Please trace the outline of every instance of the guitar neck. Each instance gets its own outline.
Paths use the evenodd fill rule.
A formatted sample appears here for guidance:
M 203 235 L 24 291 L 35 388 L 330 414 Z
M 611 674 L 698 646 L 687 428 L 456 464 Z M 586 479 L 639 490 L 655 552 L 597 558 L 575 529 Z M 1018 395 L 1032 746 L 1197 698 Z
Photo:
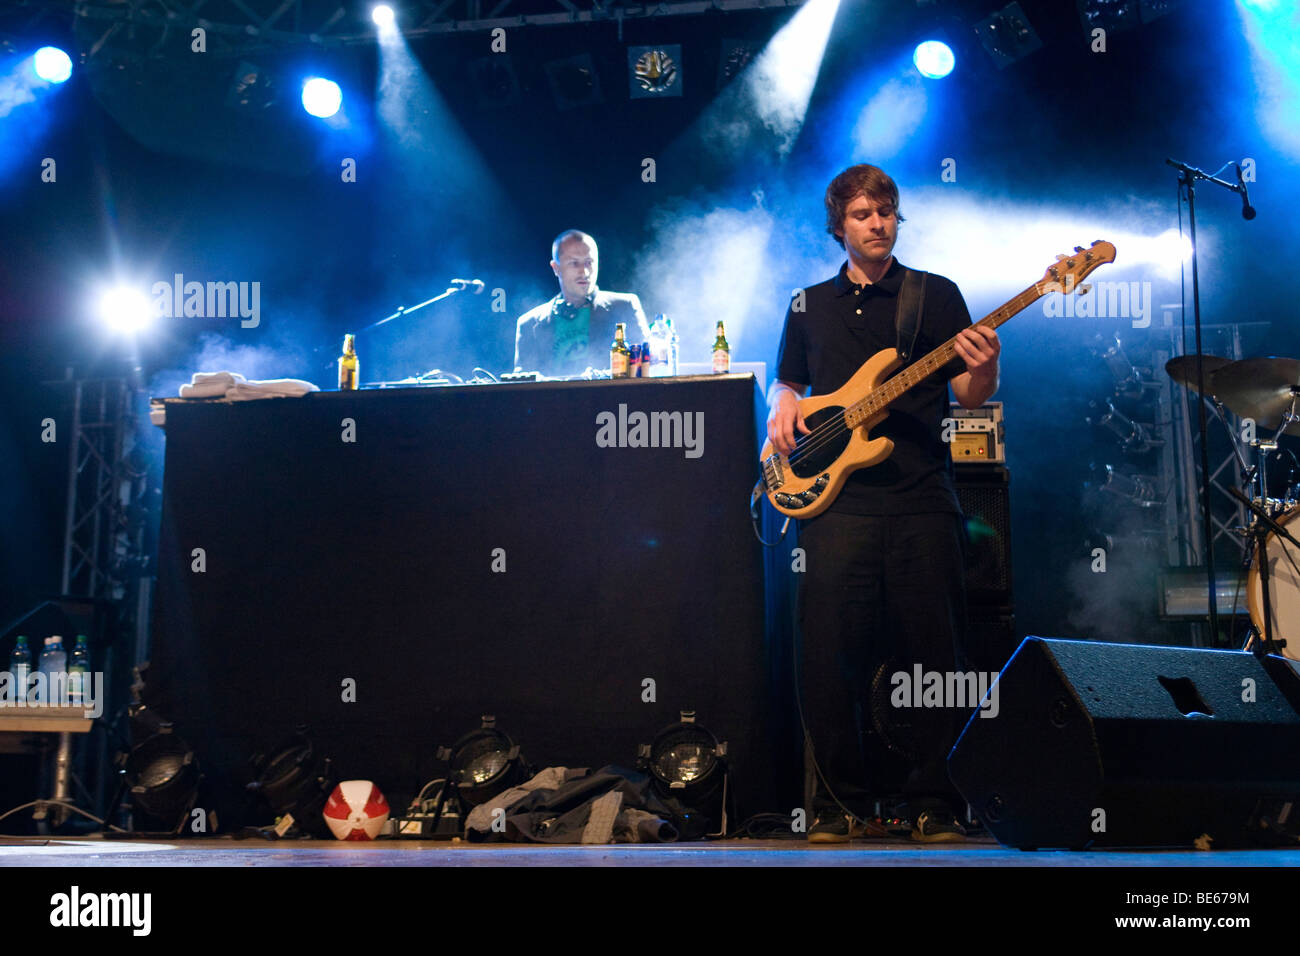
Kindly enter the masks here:
M 945 366 L 957 356 L 955 336 L 875 389 L 845 410 L 845 420 L 850 427 L 857 427 L 886 408 L 909 390 Z M 1047 283 L 1039 282 L 1025 290 L 973 325 L 996 329 L 1038 299 L 1060 287 L 1048 287 Z

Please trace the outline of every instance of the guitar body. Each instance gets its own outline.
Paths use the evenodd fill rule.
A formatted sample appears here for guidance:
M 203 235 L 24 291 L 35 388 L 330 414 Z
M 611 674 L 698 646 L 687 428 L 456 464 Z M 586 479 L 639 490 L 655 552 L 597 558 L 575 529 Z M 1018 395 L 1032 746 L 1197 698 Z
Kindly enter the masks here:
M 808 448 L 792 468 L 787 456 L 776 453 L 770 440 L 764 446 L 761 456 L 769 500 L 777 510 L 792 517 L 809 518 L 821 513 L 832 504 L 851 472 L 883 462 L 893 451 L 894 443 L 888 438 L 870 438 L 870 431 L 887 417 L 888 411 L 883 411 L 832 440 L 819 442 L 815 450 L 804 443 L 813 436 L 804 436 L 796 430 L 799 448 Z M 804 398 L 797 404 L 808 428 L 813 431 L 871 393 L 899 367 L 901 361 L 896 349 L 886 349 L 875 354 L 839 389 L 832 393 Z

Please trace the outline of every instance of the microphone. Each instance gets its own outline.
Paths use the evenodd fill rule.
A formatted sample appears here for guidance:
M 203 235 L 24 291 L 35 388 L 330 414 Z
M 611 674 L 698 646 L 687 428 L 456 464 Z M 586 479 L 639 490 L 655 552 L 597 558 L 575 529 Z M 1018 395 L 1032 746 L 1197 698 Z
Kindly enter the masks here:
M 1242 198 L 1242 217 L 1246 220 L 1253 220 L 1256 216 L 1256 209 L 1250 204 L 1246 185 L 1243 175 L 1240 163 L 1235 165 L 1239 191 Z
M 484 291 L 485 283 L 479 279 L 468 279 L 454 278 L 450 280 L 450 286 L 462 291 L 468 288 L 472 288 L 475 294 L 480 294 Z

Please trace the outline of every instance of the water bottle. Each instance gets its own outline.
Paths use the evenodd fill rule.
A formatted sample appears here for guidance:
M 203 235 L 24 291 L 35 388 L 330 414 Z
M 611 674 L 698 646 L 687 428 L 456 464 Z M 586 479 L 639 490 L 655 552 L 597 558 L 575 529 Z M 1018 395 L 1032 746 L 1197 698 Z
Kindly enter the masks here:
M 655 377 L 660 377 L 667 374 L 668 350 L 667 332 L 664 320 L 666 316 L 661 313 L 656 315 L 650 325 L 651 355 L 651 374 Z
M 68 677 L 69 699 L 70 704 L 77 706 L 85 706 L 87 685 L 89 678 L 89 654 L 86 636 L 79 634 L 68 663 Z
M 55 635 L 45 639 L 44 647 L 39 660 L 39 671 L 44 677 L 44 690 L 38 702 L 48 706 L 58 706 L 64 703 L 56 692 L 56 687 L 66 682 L 67 656 L 63 648 L 61 636 Z M 56 674 L 60 676 L 56 685 Z
M 668 333 L 668 376 L 675 376 L 679 375 L 679 345 L 677 332 L 670 317 L 665 316 L 664 320 Z
M 13 703 L 18 705 L 25 704 L 27 700 L 28 685 L 30 680 L 32 658 L 26 636 L 18 636 L 9 660 L 9 672 L 14 683 L 14 694 Z

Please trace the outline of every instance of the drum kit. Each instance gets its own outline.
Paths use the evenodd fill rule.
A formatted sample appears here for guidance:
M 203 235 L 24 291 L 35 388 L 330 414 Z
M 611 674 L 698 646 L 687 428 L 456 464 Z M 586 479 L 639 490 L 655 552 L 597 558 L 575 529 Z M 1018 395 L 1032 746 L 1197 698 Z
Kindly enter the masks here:
M 1268 648 L 1281 643 L 1280 654 L 1293 660 L 1300 660 L 1300 531 L 1300 485 L 1291 485 L 1281 498 L 1269 497 L 1268 457 L 1278 451 L 1281 435 L 1300 436 L 1300 360 L 1272 357 L 1234 361 L 1206 354 L 1201 357 L 1204 391 L 1198 388 L 1197 361 L 1195 354 L 1173 357 L 1164 367 L 1173 380 L 1208 399 L 1228 432 L 1243 475 L 1243 491 L 1232 490 L 1233 495 L 1252 513 L 1249 525 L 1243 532 L 1253 541 L 1251 563 L 1247 578 L 1247 596 L 1250 618 L 1255 632 L 1247 647 L 1260 640 Z M 1255 424 L 1238 434 L 1228 423 L 1224 408 Z M 1257 464 L 1249 465 L 1242 450 L 1246 447 L 1254 449 Z

